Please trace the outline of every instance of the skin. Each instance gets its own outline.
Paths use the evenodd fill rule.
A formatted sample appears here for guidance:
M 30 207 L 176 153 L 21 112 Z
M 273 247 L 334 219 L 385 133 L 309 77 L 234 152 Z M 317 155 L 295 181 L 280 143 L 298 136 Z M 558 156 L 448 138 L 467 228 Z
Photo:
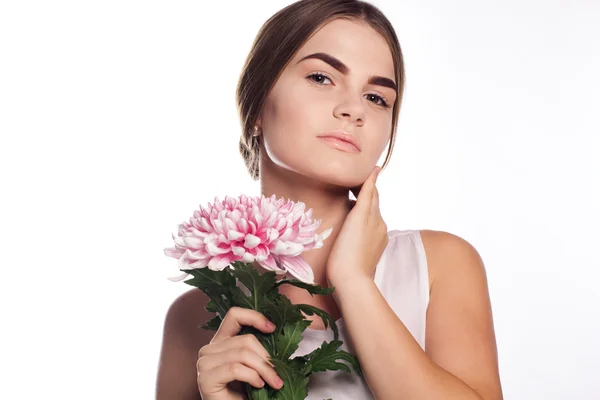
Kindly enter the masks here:
M 333 231 L 322 248 L 304 253 L 303 257 L 312 267 L 317 285 L 327 286 L 326 266 L 331 250 L 345 220 L 354 205 L 349 199 L 349 190 L 361 186 L 372 172 L 390 139 L 392 125 L 392 107 L 396 99 L 395 89 L 367 83 L 371 74 L 394 79 L 393 59 L 388 44 L 382 36 L 365 23 L 339 19 L 328 22 L 307 41 L 287 65 L 269 94 L 257 123 L 261 133 L 260 189 L 262 195 L 282 197 L 304 202 L 307 209 L 312 208 L 314 217 L 322 220 L 321 231 L 333 226 Z M 280 290 L 295 303 L 311 304 L 326 310 L 336 319 L 342 316 L 332 296 L 312 298 L 305 290 L 287 286 Z M 360 153 L 347 153 L 328 146 L 317 136 L 336 129 L 343 129 L 357 137 L 361 145 Z M 310 59 L 299 62 L 303 57 L 318 52 L 330 54 L 349 67 L 350 71 L 346 76 L 322 60 Z M 312 329 L 323 329 L 322 322 L 313 317 Z

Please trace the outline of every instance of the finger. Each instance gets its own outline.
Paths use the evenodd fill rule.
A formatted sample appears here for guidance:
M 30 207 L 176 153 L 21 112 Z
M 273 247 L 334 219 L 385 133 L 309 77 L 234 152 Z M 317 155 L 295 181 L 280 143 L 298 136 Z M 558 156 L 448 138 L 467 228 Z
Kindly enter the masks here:
M 241 364 L 257 372 L 260 377 L 272 387 L 279 389 L 280 385 L 278 382 L 279 376 L 273 367 L 259 355 L 251 349 L 246 348 L 240 349 L 230 349 L 224 352 L 204 357 L 197 362 L 197 368 L 200 374 L 206 373 L 206 371 L 212 371 L 224 365 L 232 365 Z
M 376 166 L 371 173 L 367 180 L 364 182 L 362 187 L 357 198 L 357 204 L 361 204 L 365 203 L 365 206 L 371 203 L 373 195 L 373 191 L 377 177 L 381 168 Z
M 371 210 L 375 212 L 378 212 L 379 210 L 379 193 L 377 187 L 375 183 L 373 190 L 373 195 L 371 205 Z
M 240 331 L 243 326 L 252 326 L 261 331 L 266 333 L 270 333 L 275 329 L 268 326 L 269 320 L 262 314 L 256 311 L 239 307 L 231 307 L 223 319 L 219 328 L 211 341 L 213 343 L 236 336 Z
M 219 390 L 230 382 L 235 381 L 239 381 L 248 383 L 256 388 L 260 388 L 264 386 L 264 382 L 256 371 L 242 364 L 229 364 L 225 365 L 222 365 L 212 370 L 206 372 L 198 376 L 198 384 L 202 387 L 202 391 L 208 393 Z M 206 387 L 208 382 L 210 382 L 211 387 Z
M 350 190 L 357 199 L 358 201 L 358 197 L 362 191 L 363 186 L 375 175 L 372 174 L 376 173 L 378 167 L 380 171 L 381 167 L 376 166 L 371 172 L 371 173 L 364 182 L 357 186 L 350 188 Z
M 201 348 L 198 354 L 198 357 L 202 357 L 223 352 L 233 348 L 239 350 L 243 348 L 249 348 L 261 356 L 265 360 L 270 360 L 270 355 L 266 349 L 254 335 L 250 334 L 246 334 L 233 337 L 227 340 L 225 340 L 208 345 Z

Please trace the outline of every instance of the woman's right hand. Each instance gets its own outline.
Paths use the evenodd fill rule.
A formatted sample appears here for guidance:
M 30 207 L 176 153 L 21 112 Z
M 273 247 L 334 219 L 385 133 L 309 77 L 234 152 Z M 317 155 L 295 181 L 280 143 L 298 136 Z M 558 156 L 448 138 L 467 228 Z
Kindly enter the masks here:
M 231 307 L 225 316 L 219 328 L 209 344 L 205 345 L 199 350 L 197 364 L 197 384 L 203 400 L 236 400 L 244 398 L 242 382 L 246 382 L 257 388 L 263 387 L 266 381 L 273 389 L 280 389 L 283 385 L 269 360 L 270 356 L 268 352 L 253 334 L 237 335 L 243 326 L 252 326 L 265 333 L 272 333 L 275 327 L 270 327 L 268 319 L 262 314 L 253 310 L 236 307 Z

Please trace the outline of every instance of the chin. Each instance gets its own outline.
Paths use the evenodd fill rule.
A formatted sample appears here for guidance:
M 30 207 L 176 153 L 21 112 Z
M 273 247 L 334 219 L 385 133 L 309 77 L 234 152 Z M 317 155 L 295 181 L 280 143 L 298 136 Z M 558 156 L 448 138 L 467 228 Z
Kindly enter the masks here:
M 315 169 L 303 175 L 327 185 L 331 185 L 341 189 L 349 189 L 357 186 L 361 184 L 361 174 L 353 169 L 347 167 L 343 168 L 338 168 L 325 165 L 326 166 L 315 166 Z
M 359 167 L 360 162 L 358 159 L 344 155 L 339 156 L 335 154 L 325 154 L 315 151 L 311 151 L 309 155 L 302 151 L 298 151 L 292 154 L 288 152 L 281 154 L 270 153 L 269 157 L 275 165 L 306 178 L 341 188 L 350 188 L 355 187 L 363 183 L 369 173 L 364 174 L 364 168 Z

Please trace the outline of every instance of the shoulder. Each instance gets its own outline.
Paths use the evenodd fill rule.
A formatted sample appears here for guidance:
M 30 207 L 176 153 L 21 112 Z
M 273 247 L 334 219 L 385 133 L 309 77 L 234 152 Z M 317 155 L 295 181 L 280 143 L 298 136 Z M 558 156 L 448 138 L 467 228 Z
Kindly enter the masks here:
M 198 325 L 203 323 L 211 317 L 208 312 L 204 308 L 210 299 L 200 290 L 196 288 L 192 288 L 175 299 L 169 307 L 165 319 L 165 334 L 169 333 L 180 336 L 180 338 L 186 340 L 188 345 L 192 347 L 198 347 L 196 353 L 200 347 L 208 343 L 214 334 L 214 332 L 200 329 Z
M 165 317 L 156 384 L 156 399 L 200 399 L 196 381 L 197 376 L 196 365 L 199 350 L 210 342 L 215 332 L 201 329 L 197 325 L 205 323 L 209 317 L 208 313 L 204 308 L 209 299 L 204 293 L 195 287 L 177 297 L 169 307 Z
M 468 241 L 457 235 L 445 231 L 431 230 L 416 230 L 409 229 L 405 230 L 393 230 L 389 231 L 389 236 L 391 240 L 409 235 L 417 234 L 417 238 L 412 239 L 418 249 L 421 245 L 425 256 L 429 281 L 430 296 L 432 288 L 435 284 L 440 282 L 446 277 L 460 271 L 461 274 L 470 273 L 475 275 L 484 273 L 483 263 L 476 249 Z
M 484 265 L 479 253 L 471 243 L 459 236 L 445 231 L 427 230 L 421 230 L 419 231 L 426 255 L 429 272 L 430 282 L 430 290 L 436 283 L 446 279 L 450 276 L 458 273 L 479 276 L 485 275 L 485 270 Z
M 181 316 L 182 312 L 189 319 L 191 313 L 196 315 L 194 316 L 205 317 L 208 313 L 202 308 L 210 299 L 200 290 L 196 288 L 192 288 L 178 296 L 172 303 L 169 308 L 167 314 L 169 316 Z

